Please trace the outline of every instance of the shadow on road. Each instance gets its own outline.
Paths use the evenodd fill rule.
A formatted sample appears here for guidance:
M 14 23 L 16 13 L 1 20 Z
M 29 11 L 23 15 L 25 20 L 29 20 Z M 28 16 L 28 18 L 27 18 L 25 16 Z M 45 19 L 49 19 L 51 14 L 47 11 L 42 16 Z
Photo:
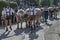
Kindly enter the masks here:
M 38 34 L 37 36 L 36 32 L 33 32 L 29 34 L 29 36 L 30 40 L 33 40 L 38 38 Z
M 1 33 L 0 40 L 7 38 L 9 38 L 8 35 L 10 32 L 10 31 L 6 34 L 4 33 L 6 33 L 5 31 L 2 35 Z
M 54 21 L 54 18 L 49 18 L 50 21 Z
M 60 20 L 60 18 L 56 18 L 55 20 Z
M 43 29 L 40 25 L 38 28 L 37 26 L 35 30 L 31 30 L 31 33 L 30 31 L 29 36 L 30 40 L 33 40 L 38 38 L 39 36 L 40 35 L 36 34 L 36 32 Z
M 35 30 L 31 30 L 30 28 L 20 29 L 18 29 L 14 30 L 16 36 L 20 35 L 23 31 L 26 35 L 28 32 L 30 40 L 33 40 L 38 38 L 38 34 L 37 36 L 36 32 L 43 29 L 40 25 L 39 27 L 36 27 Z
M 7 33 L 5 31 L 2 35 L 1 33 L 0 40 L 11 37 L 21 35 L 22 32 L 26 33 L 24 34 L 30 33 L 28 34 L 30 39 L 31 40 L 33 40 L 38 38 L 38 34 L 37 36 L 36 32 L 43 29 L 41 26 L 37 27 L 36 26 L 35 30 L 31 30 L 30 28 L 20 29 L 18 29 L 14 30 L 15 34 L 11 36 L 8 36 L 10 32 L 9 30 Z
M 18 29 L 14 30 L 16 36 L 20 35 L 24 30 L 25 29 Z
M 47 26 L 51 27 L 52 25 L 53 24 L 46 23 Z
M 24 33 L 27 33 L 25 34 L 30 33 L 31 29 L 29 28 L 26 28 L 24 29 Z

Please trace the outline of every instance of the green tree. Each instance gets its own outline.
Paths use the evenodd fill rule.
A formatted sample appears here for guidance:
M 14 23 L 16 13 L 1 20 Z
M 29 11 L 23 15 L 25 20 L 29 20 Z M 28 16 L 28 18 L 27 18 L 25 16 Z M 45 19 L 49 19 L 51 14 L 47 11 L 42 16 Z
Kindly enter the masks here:
M 60 1 L 60 0 L 53 0 L 53 4 L 56 6 L 58 6 L 58 4 Z
M 48 6 L 58 5 L 58 4 L 60 1 L 60 0 L 36 0 L 36 4 L 39 6 L 42 5 L 43 6 L 47 5 Z
M 44 6 L 50 6 L 50 1 L 48 0 L 42 0 L 41 5 Z
M 36 0 L 36 4 L 40 6 L 41 5 L 41 1 L 43 0 Z
M 49 0 L 50 7 L 51 6 L 53 6 L 53 0 Z

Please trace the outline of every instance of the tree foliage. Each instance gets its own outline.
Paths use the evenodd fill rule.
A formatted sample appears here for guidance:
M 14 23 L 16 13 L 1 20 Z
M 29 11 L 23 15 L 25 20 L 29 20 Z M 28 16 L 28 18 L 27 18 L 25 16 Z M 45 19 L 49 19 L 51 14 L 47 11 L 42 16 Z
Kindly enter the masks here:
M 54 6 L 52 5 L 58 6 L 58 4 L 60 1 L 60 0 L 37 0 L 36 2 L 40 7 L 40 5 L 44 6 L 48 5 L 46 6 Z

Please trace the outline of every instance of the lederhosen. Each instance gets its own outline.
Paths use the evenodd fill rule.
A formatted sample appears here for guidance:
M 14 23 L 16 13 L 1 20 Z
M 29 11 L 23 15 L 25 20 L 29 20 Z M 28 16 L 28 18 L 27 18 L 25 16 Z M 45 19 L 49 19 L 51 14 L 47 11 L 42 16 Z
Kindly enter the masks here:
M 25 14 L 24 17 L 27 18 L 28 16 L 28 14 Z
M 1 21 L 5 21 L 5 17 L 1 17 Z
M 33 15 L 30 15 L 30 20 L 34 20 L 36 16 L 35 14 L 34 16 L 34 10 L 35 9 L 31 10 L 33 13 Z
M 10 15 L 10 13 L 11 9 L 10 8 L 8 13 L 6 10 L 6 14 L 9 13 L 9 15 L 6 15 L 6 18 L 7 20 L 12 19 L 12 15 Z

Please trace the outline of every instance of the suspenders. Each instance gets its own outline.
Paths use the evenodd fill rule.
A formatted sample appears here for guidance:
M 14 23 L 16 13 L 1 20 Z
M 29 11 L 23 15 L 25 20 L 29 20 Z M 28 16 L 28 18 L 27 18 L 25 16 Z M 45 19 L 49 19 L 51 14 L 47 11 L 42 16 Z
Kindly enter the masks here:
M 9 15 L 11 15 L 11 7 L 9 10 Z
M 31 10 L 33 13 L 34 16 L 34 12 L 35 8 L 32 10 Z
M 34 15 L 34 13 L 35 8 L 33 9 L 29 9 L 30 11 L 30 15 L 31 13 L 32 12 L 33 12 L 32 15 Z
M 8 14 L 8 12 L 10 16 L 11 14 L 10 13 L 11 11 L 11 7 L 7 13 L 7 8 L 6 10 L 6 14 Z

